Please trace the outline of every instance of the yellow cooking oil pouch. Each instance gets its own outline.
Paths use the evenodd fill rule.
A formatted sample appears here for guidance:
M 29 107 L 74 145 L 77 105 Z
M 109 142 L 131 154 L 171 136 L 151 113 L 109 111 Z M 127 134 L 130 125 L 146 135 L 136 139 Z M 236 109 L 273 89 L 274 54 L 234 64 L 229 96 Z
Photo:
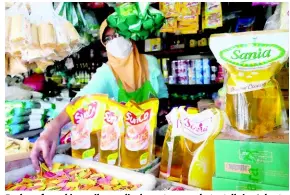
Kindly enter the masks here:
M 199 113 L 194 109 L 187 111 L 180 109 L 180 118 L 182 127 L 181 134 L 184 138 L 184 147 L 182 173 L 182 183 L 192 186 L 200 188 L 206 190 L 212 190 L 212 178 L 214 174 L 215 170 L 214 157 L 214 140 L 221 131 L 224 125 L 224 120 L 222 111 L 214 108 L 213 109 L 209 109 Z
M 112 100 L 108 100 L 107 105 L 104 116 L 104 120 L 102 125 L 100 143 L 100 162 L 112 165 L 119 165 L 120 163 L 120 159 L 121 137 L 124 133 L 124 117 L 126 113 L 126 106 Z
M 82 159 L 93 159 L 98 161 L 99 147 L 99 143 L 100 131 L 102 127 L 106 105 L 108 99 L 108 95 L 87 95 L 77 99 L 74 103 L 67 106 L 66 111 L 70 118 L 72 123 L 74 124 L 74 127 L 71 131 L 71 139 L 72 157 Z
M 149 100 L 139 105 L 132 101 L 130 101 L 126 104 L 127 110 L 125 117 L 125 132 L 122 138 L 121 153 L 121 167 L 133 169 L 139 169 L 145 166 L 149 163 L 152 158 L 152 152 L 154 147 L 153 143 L 155 134 L 154 134 L 157 124 L 157 116 L 159 104 L 159 99 L 149 99 Z
M 216 59 L 226 70 L 228 74 L 225 83 L 227 92 L 226 99 L 226 112 L 232 126 L 239 132 L 252 136 L 259 137 L 271 132 L 276 128 L 282 126 L 282 116 L 283 102 L 279 85 L 274 77 L 281 69 L 289 56 L 288 31 L 260 31 L 226 34 L 218 34 L 210 36 L 210 47 Z

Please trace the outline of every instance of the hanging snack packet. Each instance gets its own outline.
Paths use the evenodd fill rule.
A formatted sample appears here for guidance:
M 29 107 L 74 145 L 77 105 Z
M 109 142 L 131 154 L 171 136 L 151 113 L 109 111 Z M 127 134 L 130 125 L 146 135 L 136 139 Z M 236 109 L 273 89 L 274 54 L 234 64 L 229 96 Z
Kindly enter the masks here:
M 178 2 L 160 2 L 160 10 L 165 16 L 165 18 L 176 17 L 178 17 L 180 8 L 180 3 Z
M 198 11 L 199 13 L 199 4 L 201 3 L 197 2 L 181 2 L 180 5 L 179 20 L 182 20 L 182 16 L 197 16 L 199 15 Z
M 102 127 L 101 133 L 100 150 L 100 162 L 112 165 L 119 165 L 120 161 L 120 149 L 121 141 L 120 137 L 124 132 L 124 118 L 126 111 L 126 106 L 112 100 L 108 100 L 107 106 L 104 117 L 104 121 Z
M 164 24 L 160 30 L 160 32 L 174 33 L 177 27 L 177 18 L 168 18 L 166 19 Z
M 72 157 L 82 159 L 93 159 L 97 160 L 99 151 L 99 135 L 102 127 L 106 105 L 109 96 L 103 95 L 87 95 L 89 96 L 84 96 L 80 98 L 73 104 L 68 105 L 66 111 L 74 125 L 74 129 L 71 130 L 71 137 Z
M 183 159 L 184 143 L 184 139 L 180 132 L 179 131 L 181 130 L 181 126 L 178 108 L 173 108 L 170 113 L 166 116 L 166 118 L 168 122 L 168 128 L 165 136 L 164 143 L 162 149 L 162 154 L 160 168 L 160 178 L 166 179 L 170 181 L 179 182 L 181 182 L 182 169 Z M 177 135 L 179 136 L 174 136 Z
M 215 29 L 222 26 L 223 25 L 222 10 L 221 3 L 219 2 L 207 2 L 205 5 L 205 28 L 210 29 Z
M 125 168 L 135 169 L 139 169 L 147 165 L 152 157 L 152 151 L 154 147 L 153 145 L 155 129 L 157 125 L 157 116 L 159 103 L 158 99 L 151 99 L 139 105 L 131 101 L 126 104 L 128 110 L 125 116 L 125 133 L 122 138 L 121 155 L 121 166 Z
M 255 32 L 248 32 L 232 34 L 224 34 L 214 35 L 210 37 L 210 47 L 216 59 L 228 72 L 228 78 L 225 84 L 227 88 L 226 103 L 226 112 L 230 120 L 232 126 L 240 132 L 253 136 L 262 136 L 273 131 L 275 127 L 279 127 L 282 122 L 281 112 L 282 108 L 282 103 L 281 94 L 278 82 L 273 77 L 279 72 L 289 56 L 288 31 L 257 31 Z M 268 37 L 276 37 L 274 40 Z
M 224 121 L 223 117 L 222 112 L 217 109 L 212 109 L 206 110 L 198 114 L 196 109 L 189 109 L 186 113 L 186 111 L 180 108 L 180 117 L 181 121 L 182 129 L 181 133 L 185 140 L 184 145 L 183 161 L 182 172 L 182 183 L 192 186 L 200 188 L 206 190 L 212 190 L 212 178 L 214 174 L 215 170 L 214 157 L 214 140 L 221 131 L 224 125 Z

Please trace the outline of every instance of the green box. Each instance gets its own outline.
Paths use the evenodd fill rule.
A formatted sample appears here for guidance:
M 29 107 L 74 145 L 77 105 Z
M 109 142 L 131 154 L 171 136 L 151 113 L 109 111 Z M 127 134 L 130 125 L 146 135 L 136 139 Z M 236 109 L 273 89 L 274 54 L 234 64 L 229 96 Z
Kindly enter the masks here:
M 289 187 L 285 187 L 272 185 L 269 185 L 261 183 L 257 183 L 242 181 L 229 179 L 214 177 L 212 179 L 213 190 L 229 190 L 242 191 L 246 191 L 250 190 L 253 191 L 255 190 L 260 191 L 264 190 L 281 191 L 288 191 L 289 189 Z
M 215 176 L 221 178 L 225 178 L 250 182 L 279 186 L 289 187 L 289 134 L 279 133 L 274 133 L 262 138 L 245 138 L 245 136 L 234 136 L 226 133 L 222 133 L 215 139 L 215 165 L 216 169 Z

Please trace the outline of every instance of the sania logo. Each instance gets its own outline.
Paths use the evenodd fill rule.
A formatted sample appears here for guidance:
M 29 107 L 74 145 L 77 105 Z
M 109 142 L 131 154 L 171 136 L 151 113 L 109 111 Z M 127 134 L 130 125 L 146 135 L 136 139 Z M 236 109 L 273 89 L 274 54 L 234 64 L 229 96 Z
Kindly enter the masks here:
M 91 103 L 87 105 L 83 108 L 80 109 L 74 114 L 73 119 L 74 117 L 74 122 L 75 124 L 79 124 L 81 120 L 85 119 L 89 119 L 94 117 L 96 113 L 97 105 L 99 103 L 95 102 L 92 102 L 94 103 Z
M 147 110 L 139 117 L 138 117 L 134 114 L 130 112 L 127 112 L 126 117 L 126 122 L 127 122 L 132 125 L 137 125 L 149 120 L 150 118 L 151 110 L 149 110 L 151 109 Z
M 118 117 L 114 114 L 116 113 L 107 110 L 105 113 L 104 118 L 104 119 L 108 124 L 113 125 L 113 123 L 117 121 L 118 119 Z
M 273 44 L 253 43 L 249 44 L 240 44 L 221 51 L 220 53 L 220 57 L 225 61 L 233 65 L 245 67 L 254 67 L 266 65 L 272 62 L 277 60 L 285 55 L 285 50 L 281 47 L 277 45 Z

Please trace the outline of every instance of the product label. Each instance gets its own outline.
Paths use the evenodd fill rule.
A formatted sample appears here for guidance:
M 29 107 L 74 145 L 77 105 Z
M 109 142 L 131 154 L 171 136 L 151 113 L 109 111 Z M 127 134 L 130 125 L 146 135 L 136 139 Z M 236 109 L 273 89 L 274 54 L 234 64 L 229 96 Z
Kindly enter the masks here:
M 250 174 L 251 165 L 244 164 L 230 163 L 227 162 L 223 165 L 225 165 L 224 167 L 226 172 L 238 173 L 245 174 Z
M 74 122 L 73 120 L 74 124 L 79 124 L 81 120 L 85 119 L 89 119 L 94 117 L 96 115 L 97 111 L 97 107 L 98 103 L 96 102 L 92 102 L 94 103 L 91 103 L 76 111 L 76 112 L 73 116 Z
M 108 155 L 107 160 L 107 164 L 111 165 L 115 165 L 116 161 L 118 157 L 118 152 Z
M 93 126 L 93 121 L 95 116 L 97 112 L 97 108 L 98 104 L 97 102 L 93 102 L 76 111 L 74 115 L 73 116 L 73 120 L 74 124 L 76 124 L 74 129 L 72 129 L 71 134 L 71 143 L 72 149 L 76 150 L 81 149 L 86 149 L 90 148 L 91 144 L 90 139 L 90 133 L 92 132 Z
M 144 150 L 148 148 L 150 135 L 150 125 L 151 109 L 147 110 L 141 115 L 137 117 L 136 115 L 130 112 L 127 112 L 126 117 L 126 122 L 127 126 L 125 144 L 127 149 L 131 151 L 135 151 Z
M 241 148 L 239 151 L 239 159 L 247 162 L 258 163 L 272 163 L 273 161 L 273 156 L 272 152 L 268 151 L 261 151 L 257 150 L 245 149 Z
M 195 143 L 198 143 L 203 141 L 207 139 L 214 129 L 213 118 L 214 118 L 214 114 L 211 110 L 207 110 L 203 112 L 195 115 L 192 115 L 188 114 L 184 111 L 181 115 L 182 132 L 185 137 Z
M 285 55 L 285 50 L 281 47 L 278 45 L 273 44 L 255 43 L 251 43 L 247 44 L 242 44 L 236 45 L 227 49 L 220 51 L 220 55 L 223 60 L 231 64 L 232 65 L 242 67 L 259 67 L 267 65 L 270 65 L 270 63 L 275 61 L 279 59 Z
M 117 150 L 118 148 L 118 144 L 119 138 L 120 132 L 119 134 L 120 128 L 118 122 L 118 117 L 114 112 L 106 110 L 108 111 L 105 112 L 104 119 L 105 123 L 102 128 L 101 135 L 101 145 L 100 143 L 101 150 L 105 150 L 103 151 L 110 150 Z
M 88 159 L 92 160 L 95 154 L 95 148 L 93 148 L 88 150 L 87 150 L 83 152 L 82 157 L 82 159 Z

